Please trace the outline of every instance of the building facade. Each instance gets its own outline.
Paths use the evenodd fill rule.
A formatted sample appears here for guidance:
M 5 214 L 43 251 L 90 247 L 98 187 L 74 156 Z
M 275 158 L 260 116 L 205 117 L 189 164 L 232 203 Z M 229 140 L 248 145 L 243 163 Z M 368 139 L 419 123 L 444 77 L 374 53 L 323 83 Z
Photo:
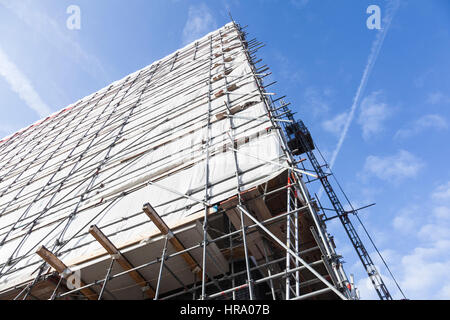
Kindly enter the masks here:
M 309 193 L 304 177 L 318 178 L 299 167 L 302 144 L 289 138 L 289 131 L 299 131 L 295 123 L 284 117 L 290 112 L 285 102 L 266 90 L 267 69 L 254 56 L 260 45 L 256 40 L 247 41 L 245 30 L 232 22 L 206 36 L 17 133 L 0 142 L 0 299 L 351 299 L 354 294 L 319 211 L 319 206 Z

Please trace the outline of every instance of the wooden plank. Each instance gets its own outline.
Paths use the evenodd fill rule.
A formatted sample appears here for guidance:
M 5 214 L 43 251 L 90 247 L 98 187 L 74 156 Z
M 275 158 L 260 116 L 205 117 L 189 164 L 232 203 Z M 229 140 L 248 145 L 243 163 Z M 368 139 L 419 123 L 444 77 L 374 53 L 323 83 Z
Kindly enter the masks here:
M 182 251 L 186 249 L 182 244 L 172 232 L 168 226 L 149 203 L 148 203 L 143 206 L 143 210 L 146 214 L 157 227 L 161 232 L 161 233 L 165 235 L 169 235 L 169 241 L 176 251 L 178 252 Z M 186 262 L 189 266 L 190 270 L 194 273 L 196 273 L 200 280 L 202 276 L 202 269 L 199 264 L 195 261 L 189 252 L 186 252 L 180 255 Z
M 44 246 L 40 246 L 36 252 L 41 258 L 51 266 L 60 274 L 62 274 L 68 267 L 58 258 Z M 92 300 L 97 300 L 98 296 L 96 292 L 95 292 L 90 288 L 85 288 L 80 290 L 80 291 L 87 299 Z M 82 287 L 86 285 L 80 278 L 80 287 Z
M 123 243 L 120 247 L 121 250 L 146 242 L 150 239 L 161 235 L 159 229 L 154 231 L 150 234 L 145 236 L 140 236 L 129 241 Z M 204 217 L 204 209 L 196 212 L 190 215 L 184 220 L 175 222 L 172 228 L 182 228 L 194 224 L 197 219 Z M 98 258 L 104 255 L 104 249 L 98 249 L 90 252 L 88 256 L 78 257 L 72 260 L 71 264 L 75 265 L 83 264 Z M 215 213 L 210 210 L 209 214 Z
M 134 268 L 133 266 L 126 258 L 99 228 L 95 225 L 92 225 L 89 230 L 90 234 L 95 238 L 110 255 L 114 256 L 116 260 L 122 268 L 126 271 Z M 151 298 L 155 297 L 155 292 L 145 279 L 138 271 L 132 271 L 127 274 L 133 279 L 133 280 L 143 288 L 146 288 L 145 293 Z

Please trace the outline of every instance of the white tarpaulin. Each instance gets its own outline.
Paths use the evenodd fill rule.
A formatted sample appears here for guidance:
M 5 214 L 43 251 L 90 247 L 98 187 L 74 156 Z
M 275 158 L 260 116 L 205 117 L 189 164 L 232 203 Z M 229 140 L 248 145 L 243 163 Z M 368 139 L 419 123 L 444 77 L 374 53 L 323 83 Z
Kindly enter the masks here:
M 149 201 L 169 226 L 179 225 L 184 221 L 189 221 L 191 215 L 204 209 L 206 196 L 208 205 L 214 205 L 236 194 L 238 185 L 236 168 L 239 172 L 239 184 L 242 191 L 261 184 L 280 174 L 285 169 L 276 163 L 285 164 L 279 130 L 273 127 L 236 30 L 229 24 L 155 63 L 81 100 L 64 110 L 0 143 L 0 242 L 0 291 L 34 278 L 43 260 L 34 252 L 42 244 L 52 251 L 60 253 L 59 258 L 70 266 L 91 258 L 93 252 L 101 252 L 101 247 L 88 232 L 89 226 L 96 223 L 118 248 L 143 240 L 158 229 L 142 211 L 143 204 Z

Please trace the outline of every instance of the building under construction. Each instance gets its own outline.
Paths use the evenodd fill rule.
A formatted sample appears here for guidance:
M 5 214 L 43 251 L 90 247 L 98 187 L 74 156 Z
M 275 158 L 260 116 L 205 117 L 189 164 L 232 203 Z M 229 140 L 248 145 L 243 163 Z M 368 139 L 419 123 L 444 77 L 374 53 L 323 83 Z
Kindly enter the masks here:
M 209 299 L 233 300 L 254 299 L 358 299 L 355 288 L 344 272 L 341 257 L 336 253 L 332 236 L 326 231 L 326 220 L 340 218 L 381 299 L 391 298 L 341 204 L 327 179 L 329 175 L 315 157 L 315 146 L 310 134 L 301 121 L 295 121 L 284 98 L 276 98 L 266 82 L 269 70 L 255 55 L 262 44 L 248 38 L 244 29 L 233 21 L 201 39 L 1 141 L 0 146 L 0 299 L 91 299 Z M 306 187 L 315 182 L 323 187 L 334 209 L 335 217 L 327 217 L 316 197 Z

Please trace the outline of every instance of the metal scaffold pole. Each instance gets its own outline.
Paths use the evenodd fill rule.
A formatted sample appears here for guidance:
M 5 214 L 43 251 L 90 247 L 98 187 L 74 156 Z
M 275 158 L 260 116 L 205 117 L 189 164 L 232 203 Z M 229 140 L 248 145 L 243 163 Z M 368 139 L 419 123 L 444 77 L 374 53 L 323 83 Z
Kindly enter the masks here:
M 0 221 L 9 221 L 0 227 L 0 245 L 7 259 L 0 264 L 0 278 L 6 282 L 19 274 L 20 281 L 0 292 L 0 297 L 7 294 L 17 299 L 43 298 L 51 300 L 66 299 L 106 300 L 127 297 L 158 300 L 183 299 L 272 300 L 333 299 L 352 299 L 346 285 L 348 281 L 325 225 L 303 179 L 323 179 L 323 173 L 298 166 L 288 128 L 297 124 L 284 101 L 279 108 L 266 88 L 276 83 L 268 80 L 268 66 L 258 67 L 255 53 L 265 45 L 254 39 L 248 41 L 242 27 L 233 22 L 86 98 L 73 106 L 11 138 L 0 149 L 0 199 Z M 79 275 L 79 284 L 72 286 L 68 279 Z
M 213 51 L 212 44 L 212 36 L 209 39 L 209 62 L 208 93 L 207 95 L 208 105 L 206 135 L 206 140 L 205 151 L 206 155 L 205 164 L 205 195 L 204 200 L 207 204 L 209 200 L 209 151 L 210 146 L 211 106 L 211 81 L 212 75 L 211 73 L 213 56 L 212 58 Z M 207 249 L 208 235 L 208 213 L 209 207 L 206 203 L 204 206 L 203 237 L 202 268 L 202 287 L 201 298 L 203 301 L 206 297 L 206 267 L 207 269 L 206 262 Z M 196 50 L 194 54 L 194 61 L 197 49 L 197 42 L 196 44 Z
M 292 143 L 296 142 L 295 147 L 298 154 L 305 153 L 310 161 L 314 171 L 322 185 L 324 190 L 328 197 L 351 242 L 371 281 L 378 295 L 381 300 L 393 300 L 390 294 L 365 247 L 362 242 L 348 215 L 342 205 L 328 180 L 328 175 L 323 170 L 314 154 L 313 150 L 315 147 L 308 130 L 301 120 L 292 124 L 291 126 L 286 126 L 286 131 L 291 139 L 290 142 Z M 282 105 L 281 109 L 284 113 L 287 119 L 295 121 L 292 114 L 282 100 Z
M 243 213 L 241 211 L 240 216 L 242 232 L 242 238 L 244 249 L 245 261 L 247 277 L 247 282 L 249 295 L 249 299 L 252 300 L 254 299 L 254 294 L 253 281 L 251 276 L 250 267 L 249 255 L 247 243 L 246 229 L 244 219 Z M 226 68 L 226 61 L 223 40 L 222 34 L 223 33 L 219 32 L 220 42 L 222 53 L 223 69 L 224 75 L 223 77 L 225 86 L 226 98 L 225 105 L 227 109 L 227 114 L 231 116 L 231 107 L 232 107 L 230 98 L 229 87 L 230 87 L 227 79 Z M 242 206 L 241 188 L 240 175 L 240 171 L 236 151 L 233 151 L 233 155 L 235 172 L 236 181 L 237 185 L 236 189 L 237 193 L 238 203 Z M 235 128 L 233 122 L 233 118 L 228 116 L 230 127 L 228 134 L 229 139 L 231 144 L 234 145 L 235 141 Z

